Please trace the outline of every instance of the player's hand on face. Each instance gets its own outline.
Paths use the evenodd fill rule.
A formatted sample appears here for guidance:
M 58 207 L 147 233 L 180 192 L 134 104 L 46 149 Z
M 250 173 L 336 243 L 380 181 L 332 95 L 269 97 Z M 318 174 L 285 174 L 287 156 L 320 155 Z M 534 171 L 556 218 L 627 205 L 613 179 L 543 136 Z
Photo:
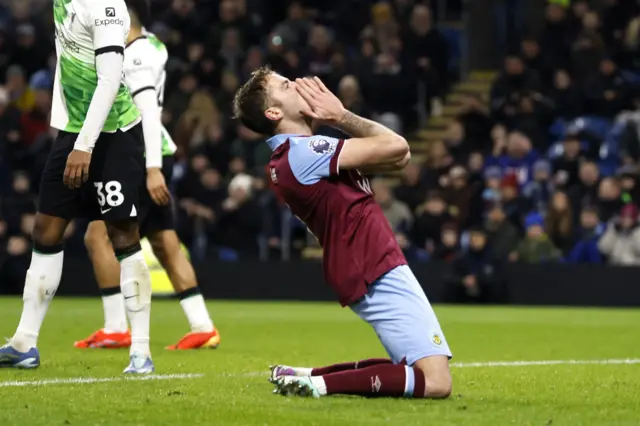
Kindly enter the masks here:
M 337 122 L 343 117 L 346 111 L 342 103 L 322 82 L 318 77 L 308 78 L 296 79 L 296 89 L 309 105 L 311 109 L 300 111 L 305 115 L 318 121 L 329 124 Z
M 147 188 L 152 199 L 157 205 L 165 205 L 169 203 L 171 196 L 164 177 L 160 168 L 149 168 L 147 171 Z
M 78 188 L 89 179 L 89 170 L 91 159 L 91 154 L 84 151 L 74 149 L 69 155 L 67 161 L 63 177 L 64 184 L 70 188 Z

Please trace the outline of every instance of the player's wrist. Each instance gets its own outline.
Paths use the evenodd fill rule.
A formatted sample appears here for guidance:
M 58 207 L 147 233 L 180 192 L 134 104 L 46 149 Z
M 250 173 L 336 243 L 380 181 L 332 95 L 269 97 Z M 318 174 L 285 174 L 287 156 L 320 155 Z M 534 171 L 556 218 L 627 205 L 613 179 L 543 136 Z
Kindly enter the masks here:
M 352 112 L 345 108 L 344 107 L 340 113 L 336 115 L 336 119 L 332 121 L 334 121 L 334 125 L 339 128 L 349 122 L 349 119 L 354 115 Z

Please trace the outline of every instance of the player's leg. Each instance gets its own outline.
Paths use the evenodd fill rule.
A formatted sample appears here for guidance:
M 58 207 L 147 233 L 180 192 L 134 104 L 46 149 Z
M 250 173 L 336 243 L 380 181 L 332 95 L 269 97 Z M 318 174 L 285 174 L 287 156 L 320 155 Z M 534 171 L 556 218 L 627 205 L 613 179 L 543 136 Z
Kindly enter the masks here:
M 185 336 L 175 345 L 167 347 L 167 349 L 183 349 L 216 348 L 220 342 L 220 337 L 211 319 L 206 307 L 204 299 L 197 285 L 197 279 L 193 267 L 182 250 L 176 232 L 172 230 L 163 230 L 149 233 L 147 237 L 150 242 L 156 257 L 167 273 L 174 288 L 180 300 L 181 305 L 190 324 L 191 332 Z
M 91 221 L 85 234 L 85 244 L 90 258 L 101 295 L 104 313 L 104 328 L 100 329 L 84 340 L 76 341 L 73 345 L 78 348 L 122 348 L 131 346 L 131 336 L 129 332 L 124 301 L 120 288 L 120 266 L 115 256 L 113 247 L 109 238 L 104 221 Z
M 362 369 L 332 373 L 321 376 L 307 377 L 283 376 L 277 380 L 277 392 L 284 394 L 292 394 L 310 396 L 319 396 L 333 394 L 353 394 L 367 396 L 395 396 L 439 398 L 448 397 L 451 391 L 451 378 L 449 370 L 448 360 L 451 354 L 434 313 L 417 281 L 407 266 L 403 266 L 392 270 L 375 283 L 363 300 L 351 307 L 362 318 L 373 326 L 394 363 L 375 365 Z
M 40 359 L 37 347 L 38 336 L 50 303 L 60 283 L 63 265 L 63 236 L 70 219 L 78 215 L 78 191 L 64 186 L 63 175 L 68 155 L 71 151 L 77 135 L 60 132 L 52 149 L 43 172 L 38 203 L 39 207 L 32 233 L 33 248 L 31 262 L 27 272 L 23 294 L 23 309 L 19 325 L 11 341 L 0 349 L 0 366 L 6 366 L 22 368 L 33 368 L 39 365 Z
M 199 290 L 197 280 L 194 269 L 181 248 L 180 242 L 175 231 L 175 222 L 174 207 L 172 203 L 165 205 L 158 205 L 152 200 L 146 184 L 141 186 L 140 195 L 140 201 L 141 209 L 139 218 L 141 235 L 148 238 L 154 253 L 159 262 L 167 273 L 191 327 L 191 332 L 187 334 L 176 344 L 166 347 L 171 350 L 181 349 L 215 348 L 220 344 L 220 337 L 211 319 L 206 307 L 204 299 Z M 163 157 L 162 171 L 166 183 L 170 183 L 173 175 L 174 157 L 168 155 Z
M 151 297 L 151 282 L 147 265 L 142 252 L 138 225 L 137 210 L 139 198 L 139 190 L 144 178 L 144 145 L 139 125 L 126 132 L 119 131 L 113 134 L 102 134 L 93 152 L 92 167 L 90 178 L 95 188 L 94 194 L 100 206 L 101 219 L 105 221 L 108 234 L 116 256 L 120 264 L 120 285 L 131 329 L 130 365 L 125 369 L 125 373 L 152 373 L 154 368 L 150 355 L 149 340 Z
M 284 365 L 279 365 L 271 366 L 271 377 L 270 379 L 273 383 L 279 376 L 320 376 L 338 372 L 362 369 L 375 365 L 393 364 L 393 360 L 386 358 L 374 358 L 353 362 L 349 362 L 336 364 L 323 367 L 296 367 Z

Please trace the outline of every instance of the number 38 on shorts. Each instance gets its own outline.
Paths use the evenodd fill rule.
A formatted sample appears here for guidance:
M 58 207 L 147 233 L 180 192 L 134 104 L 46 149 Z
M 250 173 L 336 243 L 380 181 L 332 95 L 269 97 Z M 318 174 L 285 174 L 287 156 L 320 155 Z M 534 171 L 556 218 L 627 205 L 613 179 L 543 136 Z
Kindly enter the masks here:
M 100 182 L 93 182 L 96 189 L 97 199 L 101 209 L 101 213 L 103 214 L 111 209 L 122 205 L 125 199 L 124 195 L 122 193 L 122 186 L 120 182 L 116 181 L 110 181 L 106 183 Z

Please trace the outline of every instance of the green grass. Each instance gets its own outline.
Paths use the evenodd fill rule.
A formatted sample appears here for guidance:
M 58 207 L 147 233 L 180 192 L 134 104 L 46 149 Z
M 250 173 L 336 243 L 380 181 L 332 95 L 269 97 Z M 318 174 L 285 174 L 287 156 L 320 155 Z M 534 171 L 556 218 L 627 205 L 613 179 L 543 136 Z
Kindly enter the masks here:
M 152 324 L 152 350 L 158 374 L 202 373 L 204 377 L 161 381 L 119 381 L 104 383 L 32 385 L 0 388 L 0 425 L 297 425 L 393 425 L 635 425 L 640 424 L 640 365 L 571 365 L 453 368 L 454 392 L 450 400 L 438 401 L 327 397 L 320 400 L 277 397 L 266 379 L 270 363 L 285 363 L 314 366 L 385 355 L 373 332 L 348 310 L 331 304 L 217 302 L 208 305 L 223 338 L 219 350 L 179 353 L 163 351 L 163 347 L 178 340 L 188 327 L 177 301 L 154 301 Z M 556 360 L 591 360 L 640 358 L 639 310 L 554 309 L 439 306 L 436 310 L 457 362 Z M 119 377 L 127 362 L 127 351 L 79 350 L 72 347 L 73 340 L 85 337 L 101 325 L 102 311 L 99 299 L 55 299 L 39 338 L 43 365 L 35 371 L 0 370 L 0 382 L 90 377 Z M 0 335 L 11 336 L 22 311 L 20 299 L 0 299 Z

